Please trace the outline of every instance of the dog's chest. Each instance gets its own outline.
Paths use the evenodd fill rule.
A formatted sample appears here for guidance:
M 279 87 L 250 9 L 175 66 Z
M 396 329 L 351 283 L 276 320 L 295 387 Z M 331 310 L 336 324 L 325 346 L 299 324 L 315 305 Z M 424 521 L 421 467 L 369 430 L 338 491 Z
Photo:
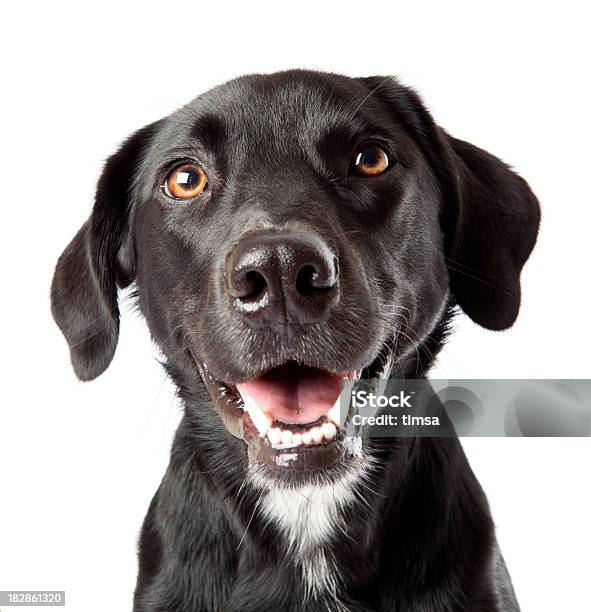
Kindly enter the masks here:
M 292 487 L 276 485 L 268 487 L 261 498 L 260 507 L 261 514 L 278 530 L 288 556 L 301 574 L 306 599 L 325 600 L 331 602 L 329 610 L 341 612 L 347 609 L 339 600 L 339 593 L 342 587 L 333 549 L 340 539 L 346 537 L 346 527 L 343 513 L 346 508 L 352 504 L 355 498 L 355 483 L 358 475 L 352 475 L 330 483 Z

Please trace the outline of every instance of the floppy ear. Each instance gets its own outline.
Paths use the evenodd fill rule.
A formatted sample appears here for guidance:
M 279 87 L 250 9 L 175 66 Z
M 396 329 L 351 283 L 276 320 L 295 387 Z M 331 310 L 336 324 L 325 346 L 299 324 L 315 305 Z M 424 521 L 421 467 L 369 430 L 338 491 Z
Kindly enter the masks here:
M 368 87 L 368 94 L 382 99 L 394 112 L 394 116 L 414 137 L 437 177 L 444 200 L 440 219 L 444 237 L 445 252 L 452 295 L 464 312 L 475 322 L 488 329 L 500 330 L 510 327 L 516 319 L 520 304 L 520 273 L 535 243 L 540 219 L 540 208 L 537 200 L 526 182 L 498 158 L 468 143 L 451 137 L 438 127 L 416 92 L 400 83 L 393 77 L 374 76 L 360 79 Z
M 94 206 L 90 217 L 83 225 L 58 260 L 51 288 L 51 307 L 53 316 L 69 345 L 72 365 L 77 376 L 85 381 L 94 379 L 104 371 L 112 360 L 118 340 L 119 328 L 119 313 L 116 288 L 127 286 L 135 277 L 135 260 L 128 227 L 129 200 L 135 173 L 142 156 L 156 129 L 156 122 L 140 130 L 127 139 L 116 153 L 108 159 L 98 182 Z
M 452 294 L 465 313 L 477 323 L 489 329 L 500 330 L 510 327 L 517 317 L 520 305 L 520 273 L 535 244 L 540 220 L 540 210 L 538 201 L 526 182 L 499 159 L 471 144 L 445 135 L 449 144 L 458 182 L 458 202 L 452 234 L 446 241 L 446 254 Z

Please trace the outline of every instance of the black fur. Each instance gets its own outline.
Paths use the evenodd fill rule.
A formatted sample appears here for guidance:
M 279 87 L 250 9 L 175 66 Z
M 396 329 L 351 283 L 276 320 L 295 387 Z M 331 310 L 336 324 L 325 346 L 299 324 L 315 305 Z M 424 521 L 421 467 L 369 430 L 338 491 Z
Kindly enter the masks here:
M 457 306 L 484 328 L 505 329 L 514 323 L 520 304 L 519 274 L 535 242 L 540 208 L 527 183 L 491 154 L 447 135 L 435 123 L 416 94 L 392 78 L 357 79 L 303 71 L 243 77 L 211 91 L 170 116 L 133 134 L 108 161 L 98 185 L 94 211 L 58 262 L 52 289 L 52 313 L 70 345 L 73 368 L 82 380 L 100 375 L 112 359 L 118 336 L 117 288 L 136 280 L 138 301 L 154 338 L 166 355 L 168 371 L 177 385 L 186 410 L 172 449 L 170 466 L 148 512 L 140 541 L 140 568 L 134 606 L 136 612 L 192 611 L 327 610 L 336 603 L 326 595 L 305 599 L 304 584 L 277 529 L 257 513 L 258 491 L 245 481 L 248 464 L 245 443 L 229 434 L 212 405 L 193 358 L 196 354 L 217 378 L 232 383 L 247 379 L 290 358 L 339 371 L 377 368 L 384 352 L 395 355 L 393 377 L 425 377 L 442 345 Z M 405 438 L 367 442 L 375 462 L 364 500 L 347 509 L 349 537 L 335 536 L 324 551 L 333 556 L 340 575 L 338 599 L 346 609 L 361 611 L 512 611 L 518 608 L 495 540 L 487 503 L 456 439 Z M 341 298 L 328 320 L 314 325 L 254 330 L 239 320 L 228 306 L 222 278 L 227 254 L 245 235 L 265 227 L 320 234 L 339 257 Z M 197 202 L 171 202 L 159 189 L 173 161 L 196 158 L 208 174 L 208 188 Z M 374 179 L 352 177 L 346 173 L 354 147 L 367 140 L 387 147 L 395 161 L 392 171 Z M 329 482 L 346 466 L 316 476 Z

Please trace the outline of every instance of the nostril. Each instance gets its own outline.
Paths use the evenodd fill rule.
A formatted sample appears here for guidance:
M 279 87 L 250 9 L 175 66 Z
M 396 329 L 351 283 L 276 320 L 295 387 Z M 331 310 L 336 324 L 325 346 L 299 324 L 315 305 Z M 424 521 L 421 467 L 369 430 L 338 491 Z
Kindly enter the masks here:
M 259 272 L 252 270 L 247 273 L 246 277 L 250 290 L 249 294 L 242 297 L 243 300 L 255 301 L 261 298 L 267 290 L 267 283 L 265 277 Z
M 299 294 L 306 295 L 310 295 L 314 293 L 314 283 L 317 280 L 318 274 L 312 265 L 304 265 L 297 274 L 296 283 L 296 289 Z
M 252 302 L 260 300 L 267 291 L 267 283 L 265 277 L 259 272 L 255 270 L 250 270 L 239 273 L 235 276 L 231 292 L 234 297 L 246 302 Z
M 312 265 L 307 264 L 303 266 L 298 273 L 296 279 L 296 290 L 300 295 L 311 296 L 325 293 L 334 287 L 336 280 L 333 270 L 327 270 L 322 274 Z

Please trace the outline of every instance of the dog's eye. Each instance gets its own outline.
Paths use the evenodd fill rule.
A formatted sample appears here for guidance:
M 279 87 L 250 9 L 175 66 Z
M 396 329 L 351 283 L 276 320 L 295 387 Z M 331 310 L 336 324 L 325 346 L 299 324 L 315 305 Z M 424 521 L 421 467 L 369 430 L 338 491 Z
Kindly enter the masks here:
M 207 183 L 207 178 L 204 171 L 198 164 L 191 162 L 186 162 L 174 168 L 167 177 L 163 187 L 165 194 L 176 199 L 188 199 L 196 197 L 202 193 Z
M 385 172 L 390 166 L 390 161 L 386 152 L 377 145 L 365 145 L 356 151 L 352 161 L 352 172 L 357 175 L 371 177 L 377 176 Z

